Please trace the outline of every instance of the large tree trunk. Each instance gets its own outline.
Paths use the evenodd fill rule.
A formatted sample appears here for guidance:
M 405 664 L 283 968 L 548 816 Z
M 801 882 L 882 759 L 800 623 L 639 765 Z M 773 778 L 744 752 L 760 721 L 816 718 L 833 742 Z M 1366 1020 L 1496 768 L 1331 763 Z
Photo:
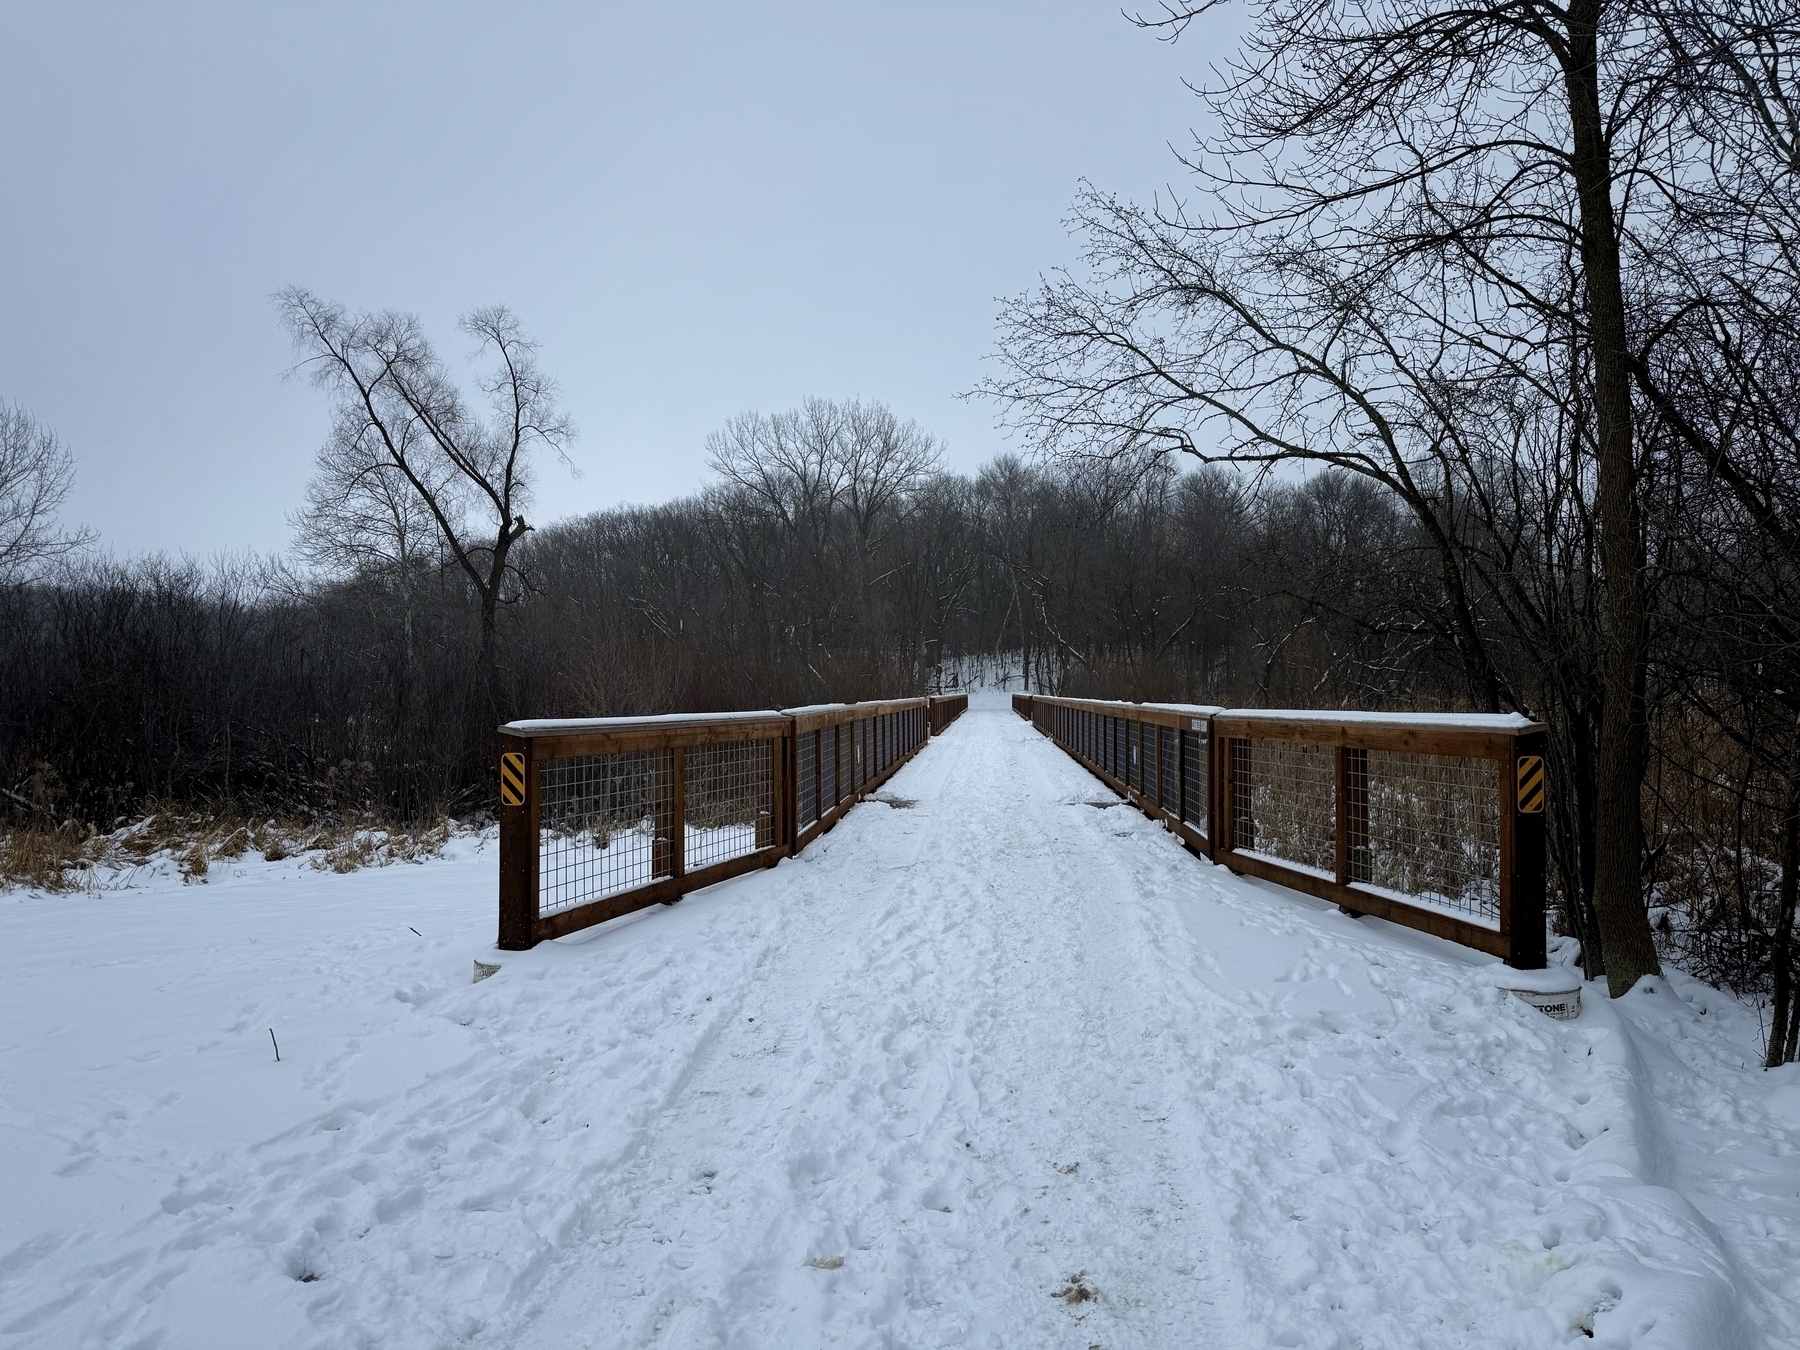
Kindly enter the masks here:
M 475 757 L 485 759 L 490 736 L 500 721 L 499 690 L 498 595 L 485 593 L 481 596 L 481 629 L 472 700 L 473 744 Z
M 1797 743 L 1789 767 L 1781 846 L 1781 875 L 1778 916 L 1773 951 L 1773 1004 L 1765 1065 L 1772 1068 L 1791 1060 L 1795 1054 L 1787 1030 L 1796 1010 L 1794 982 L 1793 933 L 1797 902 L 1800 898 L 1800 743 Z
M 1565 71 L 1573 139 L 1571 163 L 1580 209 L 1581 245 L 1593 365 L 1602 567 L 1606 610 L 1602 652 L 1603 709 L 1596 768 L 1594 905 L 1604 944 L 1609 991 L 1616 998 L 1660 968 L 1642 894 L 1642 784 L 1648 757 L 1648 729 L 1645 702 L 1647 607 L 1644 589 L 1645 559 L 1636 470 L 1627 332 L 1610 162 L 1601 109 L 1597 54 L 1600 0 L 1581 0 L 1569 9 L 1570 59 Z

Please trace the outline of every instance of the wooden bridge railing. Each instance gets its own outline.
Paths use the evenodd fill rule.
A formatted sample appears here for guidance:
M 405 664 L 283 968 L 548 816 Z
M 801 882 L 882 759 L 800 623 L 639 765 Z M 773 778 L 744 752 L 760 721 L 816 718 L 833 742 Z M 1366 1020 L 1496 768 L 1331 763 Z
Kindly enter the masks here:
M 968 709 L 968 694 L 934 695 L 929 699 L 931 722 L 931 734 L 938 735 Z
M 778 711 L 509 723 L 499 729 L 500 835 L 499 948 L 517 951 L 775 863 L 803 848 L 891 775 L 966 706 L 966 696 L 952 696 L 942 712 L 925 698 L 827 705 Z
M 1370 714 L 1226 709 L 1193 705 L 1151 705 L 1017 695 L 1013 707 L 1103 781 L 1176 833 L 1190 848 L 1232 869 L 1501 956 L 1512 966 L 1532 970 L 1545 965 L 1544 727 L 1516 716 Z

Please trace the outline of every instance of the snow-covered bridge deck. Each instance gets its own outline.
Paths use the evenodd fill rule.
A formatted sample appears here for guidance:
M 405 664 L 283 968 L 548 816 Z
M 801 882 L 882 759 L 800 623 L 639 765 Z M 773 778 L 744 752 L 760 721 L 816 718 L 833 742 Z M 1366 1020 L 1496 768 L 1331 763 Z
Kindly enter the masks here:
M 497 978 L 466 982 L 492 931 L 493 849 L 342 877 L 262 863 L 198 888 L 163 882 L 88 898 L 4 897 L 0 910 L 10 971 L 0 990 L 0 1145 L 8 1203 L 0 1208 L 0 1346 L 1356 1346 L 1743 1345 L 1790 1343 L 1800 1304 L 1798 1110 L 1746 1065 L 1756 1031 L 1747 1009 L 1678 977 L 1621 1011 L 1591 990 L 1581 1021 L 1558 1025 L 1493 990 L 1476 954 L 1237 877 L 1192 857 L 994 701 L 975 708 L 833 832 L 779 867 L 504 960 Z

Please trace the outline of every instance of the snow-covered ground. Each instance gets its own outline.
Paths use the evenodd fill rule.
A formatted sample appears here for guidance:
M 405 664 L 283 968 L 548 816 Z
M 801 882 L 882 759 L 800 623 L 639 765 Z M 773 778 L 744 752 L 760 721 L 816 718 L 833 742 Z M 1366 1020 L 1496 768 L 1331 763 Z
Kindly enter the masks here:
M 1197 1346 L 1432 1347 L 1652 1346 L 1704 1350 L 1800 1345 L 1800 1073 L 1756 1071 L 1754 1013 L 1678 975 L 1612 1003 L 1590 987 L 1579 1022 L 1556 1023 L 1492 988 L 1476 955 L 1198 862 L 992 700 L 975 709 L 799 860 L 527 954 L 493 954 L 494 849 L 464 837 L 444 860 L 331 876 L 297 862 L 216 864 L 204 886 L 166 876 L 100 895 L 0 897 L 0 1347 Z M 471 985 L 472 958 L 500 960 L 499 975 Z

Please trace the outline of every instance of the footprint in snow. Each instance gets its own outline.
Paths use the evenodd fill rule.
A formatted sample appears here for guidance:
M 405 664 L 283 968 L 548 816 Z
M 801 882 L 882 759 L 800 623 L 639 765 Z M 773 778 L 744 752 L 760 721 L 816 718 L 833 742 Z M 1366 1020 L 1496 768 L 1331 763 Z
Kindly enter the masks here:
M 1063 1301 L 1072 1307 L 1096 1299 L 1098 1292 L 1086 1282 L 1084 1270 L 1066 1278 L 1064 1287 L 1054 1292 L 1051 1296 Z

